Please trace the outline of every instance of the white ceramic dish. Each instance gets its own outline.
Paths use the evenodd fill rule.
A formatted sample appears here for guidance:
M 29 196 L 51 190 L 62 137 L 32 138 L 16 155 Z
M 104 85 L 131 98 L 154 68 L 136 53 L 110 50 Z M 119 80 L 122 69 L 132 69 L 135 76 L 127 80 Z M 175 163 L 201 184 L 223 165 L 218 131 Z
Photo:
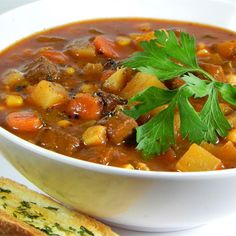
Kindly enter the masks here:
M 110 223 L 121 227 L 143 231 L 170 231 L 188 228 L 203 224 L 211 220 L 236 211 L 236 190 L 233 186 L 236 182 L 236 170 L 229 170 L 200 173 L 180 173 L 131 171 L 99 165 L 77 160 L 43 149 L 27 142 L 0 128 L 0 147 L 6 158 L 26 177 L 44 191 L 61 202 Z M 93 2 L 70 0 L 65 1 L 43 0 L 14 10 L 0 16 L 0 50 L 25 36 L 43 29 L 79 20 L 94 18 L 135 16 L 174 19 L 206 23 L 230 29 L 236 31 L 236 5 L 232 3 L 204 0 L 193 1 L 181 0 L 167 0 L 163 1 L 155 0 L 134 0 L 114 2 L 103 0 Z

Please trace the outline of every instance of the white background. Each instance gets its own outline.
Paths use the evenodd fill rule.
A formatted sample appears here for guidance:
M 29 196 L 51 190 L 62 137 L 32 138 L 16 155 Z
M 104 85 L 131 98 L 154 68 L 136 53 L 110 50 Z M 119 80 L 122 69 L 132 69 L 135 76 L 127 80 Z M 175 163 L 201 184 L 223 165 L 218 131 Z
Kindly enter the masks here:
M 124 231 L 126 230 L 115 229 L 116 232 L 120 233 L 121 236 L 236 236 L 236 229 L 235 225 L 236 221 L 236 209 L 235 214 L 231 216 L 226 217 L 215 222 L 212 222 L 205 226 L 198 228 L 190 230 L 171 233 L 152 233 L 152 234 Z M 38 190 L 31 184 L 12 167 L 5 161 L 3 157 L 0 156 L 0 176 L 8 177 L 17 181 L 25 184 L 33 189 Z M 21 5 L 32 2 L 36 1 L 38 0 L 0 0 L 0 14 L 6 11 Z M 236 2 L 236 0 L 225 0 L 228 1 L 232 1 Z M 235 185 L 231 187 L 236 187 Z M 117 1 L 119 0 L 114 0 Z

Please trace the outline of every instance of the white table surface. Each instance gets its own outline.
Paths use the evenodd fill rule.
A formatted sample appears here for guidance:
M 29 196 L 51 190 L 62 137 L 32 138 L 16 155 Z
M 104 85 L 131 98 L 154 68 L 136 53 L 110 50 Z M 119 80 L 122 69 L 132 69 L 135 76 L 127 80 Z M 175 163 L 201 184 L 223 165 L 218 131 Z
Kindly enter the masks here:
M 113 229 L 122 236 L 236 236 L 236 229 L 235 225 L 236 219 L 236 208 L 235 210 L 235 214 L 226 217 L 210 223 L 208 225 L 190 230 L 176 232 L 168 233 L 143 233 L 127 231 L 128 230 L 117 229 Z M 0 176 L 7 177 L 24 184 L 34 190 L 39 191 L 37 188 L 26 179 L 18 172 L 5 160 L 3 156 L 0 155 Z M 36 1 L 38 0 L 0 0 L 0 14 L 6 11 L 19 6 L 32 2 Z M 232 1 L 236 2 L 236 0 L 227 0 Z

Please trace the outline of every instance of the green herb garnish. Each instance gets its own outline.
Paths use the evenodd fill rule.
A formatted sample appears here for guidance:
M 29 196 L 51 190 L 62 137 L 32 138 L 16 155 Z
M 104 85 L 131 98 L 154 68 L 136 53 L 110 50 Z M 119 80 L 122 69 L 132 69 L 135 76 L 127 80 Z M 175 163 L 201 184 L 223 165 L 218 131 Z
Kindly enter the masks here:
M 154 32 L 156 38 L 150 41 L 141 42 L 141 46 L 143 51 L 135 53 L 123 63 L 124 66 L 133 68 L 143 72 L 155 75 L 161 81 L 169 80 L 178 77 L 185 82 L 182 86 L 175 90 L 166 90 L 154 87 L 151 87 L 133 97 L 128 101 L 131 106 L 130 110 L 125 110 L 126 114 L 136 119 L 157 107 L 165 105 L 168 106 L 143 125 L 137 128 L 136 140 L 138 144 L 137 149 L 142 151 L 147 159 L 152 155 L 164 153 L 169 148 L 175 144 L 174 123 L 174 115 L 177 107 L 178 108 L 180 117 L 180 131 L 182 138 L 188 138 L 190 142 L 200 144 L 203 140 L 215 144 L 218 140 L 218 136 L 222 137 L 226 137 L 231 127 L 220 108 L 218 99 L 219 93 L 226 102 L 236 106 L 236 89 L 231 85 L 215 81 L 214 77 L 209 74 L 198 65 L 196 55 L 196 39 L 183 31 L 178 39 L 173 31 L 158 30 Z M 201 111 L 197 112 L 191 104 L 189 99 L 203 98 L 207 98 L 205 103 Z M 132 107 L 132 103 L 137 104 Z M 201 75 L 201 78 L 196 76 Z

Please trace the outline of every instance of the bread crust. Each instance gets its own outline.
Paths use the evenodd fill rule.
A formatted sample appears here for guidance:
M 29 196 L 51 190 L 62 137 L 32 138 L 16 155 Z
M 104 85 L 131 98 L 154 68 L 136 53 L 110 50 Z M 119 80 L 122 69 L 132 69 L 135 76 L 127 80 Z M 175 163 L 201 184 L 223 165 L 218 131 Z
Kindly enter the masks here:
M 104 236 L 119 236 L 111 230 L 111 228 L 105 225 L 90 217 L 80 213 L 76 211 L 70 210 L 65 207 L 54 201 L 50 198 L 42 194 L 34 192 L 23 185 L 6 178 L 0 177 L 0 187 L 8 187 L 18 193 L 18 195 L 22 195 L 22 193 L 33 201 L 37 200 L 46 204 L 55 206 L 63 210 L 66 214 L 75 219 L 74 222 L 78 222 L 78 226 L 82 225 L 91 229 L 95 236 L 99 235 Z M 45 236 L 46 234 L 25 223 L 10 215 L 4 210 L 0 210 L 0 236 Z

